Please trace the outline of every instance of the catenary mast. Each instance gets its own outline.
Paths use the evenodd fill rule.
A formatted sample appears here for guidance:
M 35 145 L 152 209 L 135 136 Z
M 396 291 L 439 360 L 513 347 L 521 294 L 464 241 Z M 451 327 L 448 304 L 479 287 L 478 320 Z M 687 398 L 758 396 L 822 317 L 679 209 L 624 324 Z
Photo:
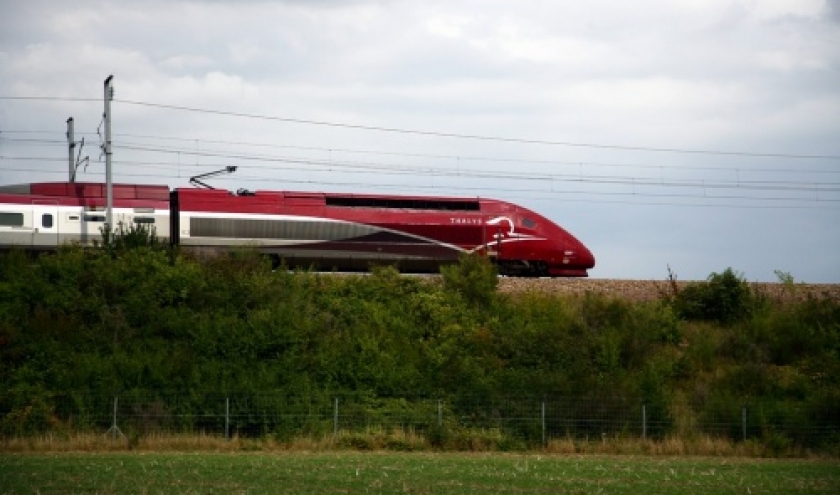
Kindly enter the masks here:
M 110 103 L 113 96 L 113 89 L 111 83 L 114 75 L 110 75 L 104 82 L 104 106 L 105 138 L 104 149 L 106 164 L 106 231 L 111 232 L 113 228 L 113 193 L 112 172 L 111 127 L 111 114 Z

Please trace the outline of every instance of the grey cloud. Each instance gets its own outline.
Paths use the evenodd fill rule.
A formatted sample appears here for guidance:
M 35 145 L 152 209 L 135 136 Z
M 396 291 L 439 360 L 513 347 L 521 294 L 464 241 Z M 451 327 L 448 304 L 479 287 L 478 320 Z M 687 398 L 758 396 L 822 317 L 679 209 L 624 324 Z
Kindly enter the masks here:
M 835 22 L 840 23 L 840 0 L 825 0 L 828 10 L 829 14 L 829 18 Z

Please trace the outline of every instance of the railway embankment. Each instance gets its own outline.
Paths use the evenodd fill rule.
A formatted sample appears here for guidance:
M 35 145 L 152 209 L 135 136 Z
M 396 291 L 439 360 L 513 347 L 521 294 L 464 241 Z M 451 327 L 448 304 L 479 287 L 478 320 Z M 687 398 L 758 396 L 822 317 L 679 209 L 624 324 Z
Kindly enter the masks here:
M 390 267 L 361 276 L 276 271 L 255 251 L 231 252 L 212 258 L 174 256 L 163 247 L 135 248 L 123 243 L 92 250 L 71 247 L 34 259 L 17 250 L 0 254 L 0 373 L 5 387 L 0 395 L 0 439 L 81 434 L 101 437 L 118 422 L 130 441 L 159 432 L 244 436 L 282 442 L 333 436 L 340 427 L 353 435 L 348 444 L 371 450 L 392 442 L 373 431 L 392 431 L 393 425 L 421 425 L 422 442 L 437 449 L 468 450 L 479 444 L 492 451 L 543 447 L 548 435 L 587 442 L 630 437 L 676 439 L 685 442 L 721 437 L 732 445 L 757 445 L 763 455 L 840 454 L 840 299 L 794 301 L 754 300 L 754 293 L 778 289 L 780 297 L 807 297 L 810 286 L 787 283 L 754 288 L 729 269 L 694 287 L 678 282 L 679 295 L 668 305 L 632 301 L 674 292 L 670 281 L 499 279 L 487 259 L 472 256 L 444 269 L 439 277 L 404 277 Z M 496 297 L 500 291 L 548 291 L 548 296 L 523 292 L 511 297 Z M 562 296 L 590 292 L 594 297 Z
M 653 300 L 680 290 L 689 285 L 704 282 L 700 281 L 638 280 L 612 279 L 556 279 L 542 278 L 536 279 L 503 277 L 499 279 L 498 289 L 504 293 L 513 293 L 533 291 L 555 294 L 584 294 L 588 292 L 635 301 L 644 301 Z M 840 284 L 776 283 L 753 282 L 748 284 L 755 294 L 762 294 L 774 300 L 803 300 L 809 297 L 840 299 Z

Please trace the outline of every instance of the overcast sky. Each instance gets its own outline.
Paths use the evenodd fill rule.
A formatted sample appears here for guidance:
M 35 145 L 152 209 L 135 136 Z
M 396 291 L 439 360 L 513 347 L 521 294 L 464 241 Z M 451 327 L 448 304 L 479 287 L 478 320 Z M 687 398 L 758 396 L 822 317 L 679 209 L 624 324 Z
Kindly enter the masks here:
M 365 0 L 52 2 L 0 0 L 0 184 L 67 180 L 66 118 L 73 116 L 77 140 L 84 138 L 89 165 L 79 167 L 79 181 L 104 181 L 99 141 L 104 79 L 113 73 L 114 181 L 188 185 L 188 177 L 236 164 L 238 172 L 211 182 L 229 188 L 480 196 L 506 200 L 534 209 L 564 227 L 590 247 L 597 259 L 594 278 L 664 279 L 669 265 L 681 280 L 696 280 L 731 267 L 752 281 L 777 281 L 776 270 L 805 282 L 840 282 L 840 0 L 530 1 Z

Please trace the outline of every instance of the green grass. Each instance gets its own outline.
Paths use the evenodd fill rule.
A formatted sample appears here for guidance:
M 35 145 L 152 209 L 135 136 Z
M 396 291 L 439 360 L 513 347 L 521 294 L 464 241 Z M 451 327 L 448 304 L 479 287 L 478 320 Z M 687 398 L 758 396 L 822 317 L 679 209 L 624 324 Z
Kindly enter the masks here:
M 0 494 L 57 493 L 134 494 L 159 493 L 163 494 L 326 493 L 358 494 L 365 493 L 457 494 L 466 493 L 557 493 L 696 494 L 840 493 L 840 462 L 825 460 L 785 460 L 672 457 L 591 456 L 401 453 L 294 453 L 104 453 L 0 454 Z

